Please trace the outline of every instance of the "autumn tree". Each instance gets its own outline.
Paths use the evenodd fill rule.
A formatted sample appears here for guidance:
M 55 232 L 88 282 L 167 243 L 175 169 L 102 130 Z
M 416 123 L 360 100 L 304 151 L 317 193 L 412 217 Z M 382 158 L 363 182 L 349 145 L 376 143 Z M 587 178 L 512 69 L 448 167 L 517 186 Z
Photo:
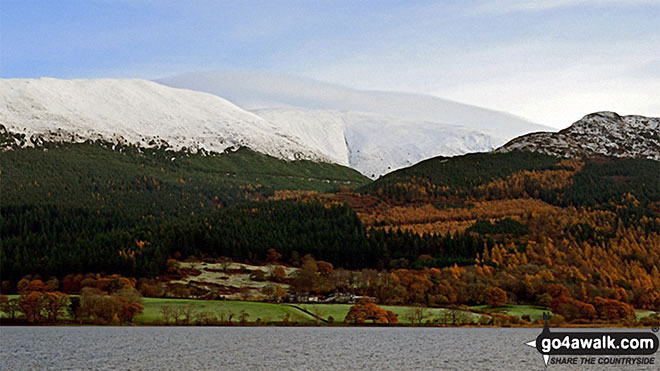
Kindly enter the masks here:
M 334 267 L 331 263 L 324 261 L 318 261 L 317 264 L 317 269 L 319 274 L 323 277 L 329 277 L 334 271 Z
M 626 303 L 617 300 L 611 299 L 605 299 L 597 296 L 594 300 L 594 306 L 600 318 L 605 320 L 612 321 L 622 320 L 635 317 L 635 312 L 632 306 Z
M 54 323 L 58 321 L 60 317 L 64 315 L 69 304 L 70 299 L 68 295 L 61 292 L 47 292 L 42 295 L 43 305 L 43 309 L 49 322 Z
M 137 315 L 141 314 L 144 310 L 144 307 L 141 303 L 141 299 L 140 292 L 134 288 L 130 287 L 125 287 L 114 294 L 119 301 L 120 305 L 118 314 L 119 318 L 122 323 L 132 323 Z
M 272 275 L 273 279 L 277 282 L 283 282 L 286 278 L 286 272 L 284 268 L 280 266 L 278 266 L 273 270 Z
M 398 319 L 393 312 L 385 310 L 374 303 L 360 303 L 362 304 L 357 304 L 351 307 L 344 320 L 345 323 L 360 324 L 364 323 L 366 320 L 370 320 L 374 323 L 390 324 L 394 324 L 398 323 Z
M 154 279 L 141 278 L 138 282 L 138 287 L 141 294 L 145 297 L 161 297 L 165 294 L 165 289 L 162 283 Z
M 279 262 L 282 257 L 283 256 L 279 253 L 273 248 L 272 248 L 267 251 L 266 260 L 267 263 L 272 264 Z
M 144 310 L 144 306 L 137 302 L 130 301 L 125 298 L 121 296 L 117 299 L 119 299 L 121 305 L 119 309 L 119 318 L 122 323 L 132 323 L 137 315 L 141 314 Z
M 282 301 L 286 296 L 286 291 L 279 285 L 270 284 L 265 286 L 262 290 L 262 294 L 266 296 L 268 300 L 273 301 L 278 303 Z
M 85 287 L 81 291 L 80 302 L 79 317 L 84 320 L 99 324 L 106 324 L 119 322 L 119 312 L 121 308 L 121 303 L 119 299 L 104 292 L 96 288 Z
M 34 279 L 36 280 L 32 280 L 19 291 L 22 293 L 38 292 L 42 292 L 46 291 L 46 287 L 42 280 L 36 279 Z
M 41 322 L 43 318 L 42 312 L 44 308 L 44 302 L 43 293 L 38 291 L 32 291 L 27 293 L 23 293 L 20 297 L 19 304 L 21 311 L 29 322 Z
M 492 307 L 499 307 L 504 306 L 507 302 L 507 292 L 497 287 L 489 286 L 484 292 L 484 300 L 486 304 Z
M 13 304 L 11 300 L 15 300 L 13 299 L 9 299 L 7 296 L 0 294 L 0 312 L 5 313 L 9 318 L 13 320 L 16 318 L 16 313 L 18 311 L 13 309 L 20 309 L 18 308 L 13 306 Z
M 319 275 L 317 273 L 318 268 L 315 259 L 310 255 L 306 255 L 303 259 L 302 269 L 297 272 L 293 283 L 293 287 L 296 292 L 313 292 L 317 290 L 318 286 Z

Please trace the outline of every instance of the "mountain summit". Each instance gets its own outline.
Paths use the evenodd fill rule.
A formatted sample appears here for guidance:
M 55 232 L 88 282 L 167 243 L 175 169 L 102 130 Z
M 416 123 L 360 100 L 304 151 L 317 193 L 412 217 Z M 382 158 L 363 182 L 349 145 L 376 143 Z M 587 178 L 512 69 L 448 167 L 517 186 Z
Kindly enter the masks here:
M 567 128 L 556 133 L 542 132 L 527 134 L 514 139 L 495 151 L 500 152 L 507 152 L 515 150 L 523 150 L 543 153 L 561 157 L 577 157 L 599 155 L 660 160 L 660 118 L 639 116 L 635 115 L 621 116 L 613 112 L 597 112 L 585 116 Z

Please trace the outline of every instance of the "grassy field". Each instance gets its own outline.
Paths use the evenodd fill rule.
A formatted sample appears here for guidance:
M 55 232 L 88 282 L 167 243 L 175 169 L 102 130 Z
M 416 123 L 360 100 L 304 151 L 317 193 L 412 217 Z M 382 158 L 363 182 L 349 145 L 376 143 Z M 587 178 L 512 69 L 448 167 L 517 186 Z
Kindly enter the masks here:
M 162 320 L 160 310 L 163 305 L 177 306 L 188 305 L 193 305 L 196 312 L 210 312 L 217 316 L 221 313 L 234 313 L 234 322 L 242 310 L 249 315 L 247 319 L 251 323 L 259 318 L 263 319 L 267 318 L 273 321 L 281 321 L 288 313 L 290 322 L 302 322 L 307 323 L 315 321 L 314 317 L 296 308 L 300 307 L 325 319 L 333 317 L 335 323 L 342 323 L 352 304 L 278 304 L 240 301 L 209 301 L 201 300 L 143 298 L 143 304 L 145 308 L 144 313 L 137 318 L 137 322 L 142 323 L 152 322 L 156 320 Z M 393 312 L 398 316 L 400 324 L 410 324 L 409 315 L 411 307 L 407 306 L 380 306 L 385 309 Z M 449 310 L 440 308 L 427 308 L 424 321 L 439 318 Z M 464 312 L 467 317 L 476 322 L 479 318 L 479 314 L 468 312 Z
M 192 305 L 196 312 L 210 312 L 217 316 L 223 313 L 227 314 L 231 312 L 235 315 L 233 321 L 237 321 L 240 312 L 244 311 L 248 314 L 247 321 L 254 322 L 259 318 L 263 320 L 267 318 L 271 321 L 282 321 L 288 313 L 290 322 L 314 322 L 313 317 L 308 315 L 301 311 L 292 307 L 278 304 L 240 301 L 202 300 L 172 299 L 150 298 L 143 298 L 143 304 L 145 309 L 142 315 L 137 318 L 137 323 L 152 322 L 155 320 L 162 320 L 160 310 L 163 305 L 177 306 Z
M 552 313 L 550 309 L 542 307 L 525 305 L 506 305 L 501 307 L 495 308 L 491 308 L 486 305 L 479 306 L 473 306 L 469 308 L 476 310 L 498 312 L 506 314 L 512 316 L 521 317 L 524 315 L 528 315 L 532 321 L 543 318 L 543 313 L 545 312 Z
M 639 320 L 642 318 L 643 318 L 659 312 L 657 312 L 649 310 L 635 310 L 636 314 L 636 319 Z

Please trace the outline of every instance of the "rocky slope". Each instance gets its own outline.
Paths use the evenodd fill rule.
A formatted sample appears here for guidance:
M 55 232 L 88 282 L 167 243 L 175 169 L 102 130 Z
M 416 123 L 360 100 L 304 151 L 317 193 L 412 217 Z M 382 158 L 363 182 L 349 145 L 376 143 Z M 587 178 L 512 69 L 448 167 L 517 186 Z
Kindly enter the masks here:
M 507 152 L 516 150 L 533 151 L 561 157 L 577 157 L 599 155 L 660 160 L 660 117 L 628 116 L 620 116 L 613 112 L 597 112 L 587 115 L 567 128 L 556 133 L 542 132 L 527 134 L 514 139 L 495 151 L 500 152 Z

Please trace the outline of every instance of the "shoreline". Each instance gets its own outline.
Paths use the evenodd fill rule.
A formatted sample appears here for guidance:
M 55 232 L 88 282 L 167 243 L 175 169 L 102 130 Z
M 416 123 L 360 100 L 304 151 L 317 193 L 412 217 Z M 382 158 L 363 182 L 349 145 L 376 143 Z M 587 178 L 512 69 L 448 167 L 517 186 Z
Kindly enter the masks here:
M 8 323 L 4 322 L 0 322 L 0 327 L 178 327 L 286 327 L 315 327 L 319 328 L 323 327 L 366 328 L 472 328 L 500 329 L 511 328 L 544 328 L 543 324 L 512 325 L 508 326 L 478 325 L 466 325 L 462 326 L 448 325 L 415 325 L 401 324 L 393 325 L 373 323 L 359 325 L 338 323 L 338 324 L 295 323 L 272 323 L 268 324 L 258 323 L 228 323 L 183 325 L 181 324 L 170 324 L 166 325 L 162 324 L 146 323 L 120 324 L 64 323 L 34 323 L 14 322 Z M 608 324 L 562 324 L 558 326 L 550 326 L 553 328 L 582 328 L 586 329 L 595 328 L 647 329 L 651 330 L 656 327 L 642 326 L 630 326 L 619 324 L 606 323 Z

